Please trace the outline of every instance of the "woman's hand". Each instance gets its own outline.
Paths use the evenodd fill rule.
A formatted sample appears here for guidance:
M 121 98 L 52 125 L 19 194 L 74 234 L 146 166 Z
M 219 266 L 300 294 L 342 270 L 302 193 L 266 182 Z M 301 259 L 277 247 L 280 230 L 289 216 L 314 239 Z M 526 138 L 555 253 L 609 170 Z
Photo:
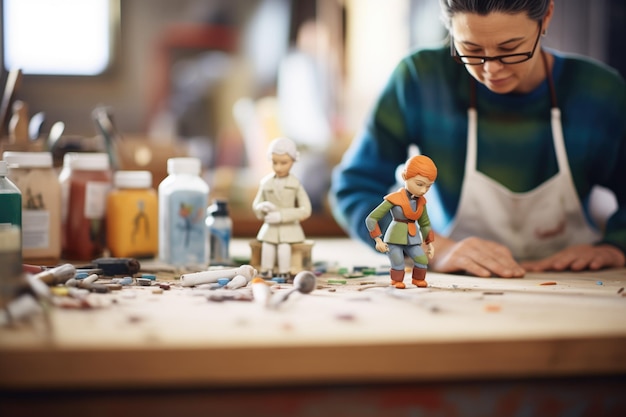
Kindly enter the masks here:
M 626 258 L 623 252 L 615 246 L 604 244 L 595 246 L 586 244 L 571 246 L 553 255 L 541 260 L 523 262 L 522 265 L 528 272 L 559 271 L 570 270 L 574 271 L 591 270 L 596 270 L 604 268 L 609 268 L 624 267 L 626 262 Z
M 516 262 L 508 248 L 495 242 L 472 237 L 456 242 L 450 239 L 437 235 L 435 241 L 437 245 L 437 255 L 430 264 L 435 272 L 451 273 L 465 272 L 469 274 L 481 277 L 487 277 L 496 276 L 506 278 L 519 278 L 524 276 L 525 270 Z

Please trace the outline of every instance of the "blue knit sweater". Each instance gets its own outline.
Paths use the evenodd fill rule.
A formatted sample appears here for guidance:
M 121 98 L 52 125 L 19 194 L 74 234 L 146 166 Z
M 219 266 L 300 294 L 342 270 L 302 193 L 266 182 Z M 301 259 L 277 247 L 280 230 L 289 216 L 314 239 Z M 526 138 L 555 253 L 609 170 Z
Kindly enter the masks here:
M 448 48 L 419 50 L 400 61 L 376 103 L 362 132 L 356 137 L 333 174 L 330 198 L 336 220 L 350 235 L 372 244 L 364 222 L 368 214 L 396 184 L 395 171 L 407 158 L 407 149 L 412 143 L 435 161 L 439 172 L 436 183 L 427 196 L 430 217 L 435 231 L 443 231 L 452 221 L 458 205 L 465 164 L 467 129 L 467 109 L 469 105 L 471 77 L 464 67 L 451 60 Z M 578 195 L 586 208 L 591 187 L 597 184 L 610 188 L 616 195 L 620 209 L 608 220 L 602 241 L 614 244 L 626 252 L 626 84 L 616 71 L 600 63 L 583 57 L 550 51 L 555 56 L 553 74 L 558 104 L 561 110 L 566 150 Z M 550 124 L 550 96 L 548 82 L 544 81 L 532 92 L 525 94 L 495 94 L 479 83 L 477 89 L 478 131 L 478 169 L 514 192 L 524 192 L 534 188 L 554 175 L 558 170 Z

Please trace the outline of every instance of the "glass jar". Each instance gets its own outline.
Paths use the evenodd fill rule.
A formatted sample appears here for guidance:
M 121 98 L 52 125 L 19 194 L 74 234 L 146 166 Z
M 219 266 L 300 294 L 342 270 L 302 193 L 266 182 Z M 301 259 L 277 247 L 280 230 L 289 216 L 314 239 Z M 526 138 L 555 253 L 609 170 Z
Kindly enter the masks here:
M 110 168 L 108 155 L 104 153 L 67 153 L 64 157 L 63 169 L 59 175 L 59 180 L 61 184 L 62 204 L 62 257 L 68 260 L 74 260 L 89 261 L 102 256 L 104 252 L 106 235 L 106 197 L 112 186 L 112 173 Z

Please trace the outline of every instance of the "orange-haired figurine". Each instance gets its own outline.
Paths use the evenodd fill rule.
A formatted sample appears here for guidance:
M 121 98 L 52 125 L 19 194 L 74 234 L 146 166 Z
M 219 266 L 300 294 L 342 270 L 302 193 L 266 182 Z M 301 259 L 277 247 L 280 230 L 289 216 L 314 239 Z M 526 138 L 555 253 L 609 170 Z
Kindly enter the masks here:
M 412 284 L 421 287 L 428 287 L 425 278 L 427 269 L 428 259 L 434 257 L 434 248 L 432 244 L 434 238 L 426 208 L 426 200 L 424 195 L 431 187 L 437 177 L 437 168 L 429 157 L 422 155 L 411 157 L 406 163 L 402 176 L 405 186 L 401 189 L 385 196 L 383 202 L 374 209 L 366 218 L 366 225 L 371 237 L 375 240 L 376 248 L 379 252 L 387 253 L 391 264 L 390 274 L 391 278 L 391 285 L 400 289 L 404 289 L 404 254 L 410 257 L 414 263 L 412 273 Z M 392 220 L 383 237 L 378 222 L 390 211 Z

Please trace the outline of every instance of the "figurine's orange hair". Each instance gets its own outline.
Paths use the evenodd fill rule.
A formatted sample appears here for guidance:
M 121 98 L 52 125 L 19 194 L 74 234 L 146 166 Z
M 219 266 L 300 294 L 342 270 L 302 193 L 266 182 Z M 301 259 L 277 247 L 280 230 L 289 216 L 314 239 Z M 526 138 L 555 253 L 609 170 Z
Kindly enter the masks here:
M 432 181 L 435 181 L 437 174 L 437 169 L 433 161 L 428 157 L 424 155 L 419 155 L 411 157 L 406 163 L 404 171 L 404 178 L 409 179 L 415 177 L 416 175 L 420 175 L 427 178 Z

